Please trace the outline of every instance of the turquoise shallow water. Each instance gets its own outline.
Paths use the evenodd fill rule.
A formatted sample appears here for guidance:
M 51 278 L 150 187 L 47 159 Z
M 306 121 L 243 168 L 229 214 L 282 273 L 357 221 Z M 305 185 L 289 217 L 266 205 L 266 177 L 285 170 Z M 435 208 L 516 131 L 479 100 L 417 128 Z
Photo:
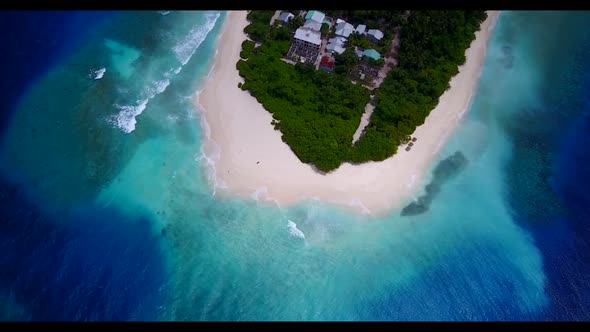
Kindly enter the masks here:
M 560 146 L 535 137 L 548 134 L 557 113 L 562 125 L 582 113 L 581 95 L 586 82 L 579 68 L 584 68 L 590 37 L 580 31 L 587 23 L 588 13 L 530 12 L 504 12 L 500 17 L 490 42 L 480 86 L 463 123 L 437 156 L 437 164 L 460 150 L 467 161 L 466 166 L 427 179 L 440 185 L 425 213 L 402 217 L 398 210 L 380 219 L 357 216 L 317 201 L 282 209 L 242 199 L 220 200 L 213 197 L 200 148 L 203 132 L 191 99 L 210 71 L 215 43 L 226 14 L 218 12 L 128 12 L 116 14 L 94 29 L 87 42 L 61 59 L 60 64 L 31 84 L 15 109 L 12 121 L 5 131 L 2 154 L 3 193 L 2 201 L 2 250 L 13 254 L 0 262 L 7 273 L 0 278 L 0 307 L 10 308 L 17 319 L 144 320 L 494 320 L 565 319 L 559 303 L 578 308 L 573 319 L 588 318 L 585 300 L 570 300 L 570 291 L 554 286 L 563 268 L 552 263 L 555 252 L 549 252 L 535 225 L 554 225 L 538 215 L 558 215 L 562 226 L 569 210 L 551 187 L 553 157 Z M 583 280 L 584 270 L 569 274 L 573 280 Z M 549 59 L 564 59 L 560 71 Z M 546 27 L 551 20 L 559 29 Z M 564 242 L 574 235 L 562 234 Z M 59 313 L 50 308 L 66 308 Z

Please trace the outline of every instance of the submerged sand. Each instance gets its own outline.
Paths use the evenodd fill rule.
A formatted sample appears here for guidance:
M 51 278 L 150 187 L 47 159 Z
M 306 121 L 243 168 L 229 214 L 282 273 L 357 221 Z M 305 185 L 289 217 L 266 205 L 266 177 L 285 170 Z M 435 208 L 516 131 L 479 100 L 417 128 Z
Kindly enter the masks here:
M 245 11 L 233 11 L 228 14 L 218 41 L 218 50 L 213 69 L 204 87 L 197 95 L 197 108 L 202 111 L 202 122 L 206 136 L 203 142 L 203 149 L 210 162 L 208 171 L 215 184 L 215 194 L 249 196 L 262 200 L 274 201 L 281 206 L 293 205 L 311 198 L 352 208 L 360 213 L 381 214 L 390 209 L 399 209 L 415 196 L 424 183 L 424 178 L 438 152 L 470 106 L 471 97 L 476 91 L 491 30 L 499 12 L 488 10 L 488 16 L 466 54 L 466 60 L 450 83 L 451 88 L 442 95 L 439 103 L 413 135 L 418 140 L 409 152 L 400 147 L 397 154 L 382 162 L 371 162 L 359 165 L 343 164 L 336 170 L 326 175 L 319 174 L 309 165 L 302 163 L 282 140 L 280 131 L 276 131 L 271 124 L 272 116 L 249 93 L 238 88 L 238 83 L 243 81 L 236 68 L 242 41 L 246 39 L 243 29 L 248 24 Z

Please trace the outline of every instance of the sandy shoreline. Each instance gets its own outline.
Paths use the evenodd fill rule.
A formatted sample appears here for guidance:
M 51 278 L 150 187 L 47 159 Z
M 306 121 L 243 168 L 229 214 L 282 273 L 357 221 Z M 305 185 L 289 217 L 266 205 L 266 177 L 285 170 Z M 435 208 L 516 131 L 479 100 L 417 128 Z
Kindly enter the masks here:
M 247 25 L 246 12 L 229 12 L 218 40 L 218 51 L 210 77 L 196 97 L 196 105 L 202 112 L 202 122 L 206 136 L 202 147 L 210 166 L 210 176 L 216 183 L 215 194 L 224 196 L 229 193 L 277 202 L 281 206 L 287 206 L 310 199 L 314 199 L 349 207 L 360 213 L 381 214 L 390 209 L 399 209 L 417 194 L 422 187 L 424 178 L 438 150 L 457 126 L 461 117 L 470 105 L 471 97 L 476 90 L 484 59 L 487 42 L 498 12 L 488 10 L 488 18 L 477 33 L 475 40 L 466 52 L 466 62 L 450 83 L 451 88 L 441 96 L 439 104 L 430 114 L 423 125 L 417 128 L 413 136 L 419 139 L 410 152 L 400 149 L 397 154 L 382 162 L 372 162 L 359 165 L 343 164 L 335 171 L 327 175 L 318 174 L 308 165 L 302 163 L 281 139 L 281 133 L 271 127 L 272 116 L 246 91 L 240 90 L 236 85 L 244 80 L 237 73 L 236 64 L 241 48 L 241 43 L 246 37 L 242 30 Z

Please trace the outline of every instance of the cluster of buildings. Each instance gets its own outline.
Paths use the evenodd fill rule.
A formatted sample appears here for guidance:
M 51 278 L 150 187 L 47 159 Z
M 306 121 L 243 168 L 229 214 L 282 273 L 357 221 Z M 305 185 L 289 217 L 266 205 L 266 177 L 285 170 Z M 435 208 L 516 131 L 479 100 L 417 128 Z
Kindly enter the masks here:
M 287 54 L 287 58 L 293 61 L 310 64 L 316 64 L 320 55 L 319 68 L 329 71 L 333 69 L 334 63 L 333 54 L 342 54 L 346 49 L 346 43 L 349 37 L 354 33 L 366 36 L 370 40 L 375 43 L 379 43 L 384 36 L 383 32 L 376 29 L 367 29 L 366 25 L 360 24 L 355 28 L 353 25 L 339 18 L 334 22 L 332 18 L 327 18 L 325 14 L 319 11 L 312 10 L 305 14 L 305 24 L 297 29 L 293 38 L 291 46 Z M 359 58 L 364 56 L 378 60 L 382 57 L 376 50 L 372 49 L 362 50 L 356 47 L 355 51 Z M 325 25 L 330 29 L 334 29 L 334 37 L 327 40 L 322 40 L 321 29 Z M 295 17 L 292 13 L 284 12 L 279 15 L 278 20 L 284 23 L 288 22 Z

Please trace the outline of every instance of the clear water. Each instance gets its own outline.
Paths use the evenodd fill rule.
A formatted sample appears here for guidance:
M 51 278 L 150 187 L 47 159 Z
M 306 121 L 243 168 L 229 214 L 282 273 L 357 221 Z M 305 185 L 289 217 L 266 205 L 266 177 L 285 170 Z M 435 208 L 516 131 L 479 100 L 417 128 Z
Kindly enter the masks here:
M 379 219 L 360 217 L 316 201 L 288 208 L 269 207 L 248 199 L 219 200 L 213 196 L 200 146 L 203 134 L 199 111 L 195 111 L 191 100 L 209 72 L 225 13 L 211 12 L 117 12 L 89 25 L 85 43 L 55 55 L 56 61 L 37 78 L 20 86 L 22 97 L 7 111 L 1 157 L 0 216 L 0 247 L 6 255 L 0 259 L 0 306 L 6 319 L 31 320 L 531 320 L 535 319 L 580 320 L 589 319 L 588 232 L 590 197 L 584 183 L 588 183 L 588 98 L 589 12 L 503 12 L 491 38 L 480 85 L 464 122 L 438 155 L 439 162 L 460 150 L 469 162 L 453 178 L 432 180 L 442 185 L 425 213 L 402 217 L 398 211 Z M 105 75 L 96 79 L 101 68 Z

